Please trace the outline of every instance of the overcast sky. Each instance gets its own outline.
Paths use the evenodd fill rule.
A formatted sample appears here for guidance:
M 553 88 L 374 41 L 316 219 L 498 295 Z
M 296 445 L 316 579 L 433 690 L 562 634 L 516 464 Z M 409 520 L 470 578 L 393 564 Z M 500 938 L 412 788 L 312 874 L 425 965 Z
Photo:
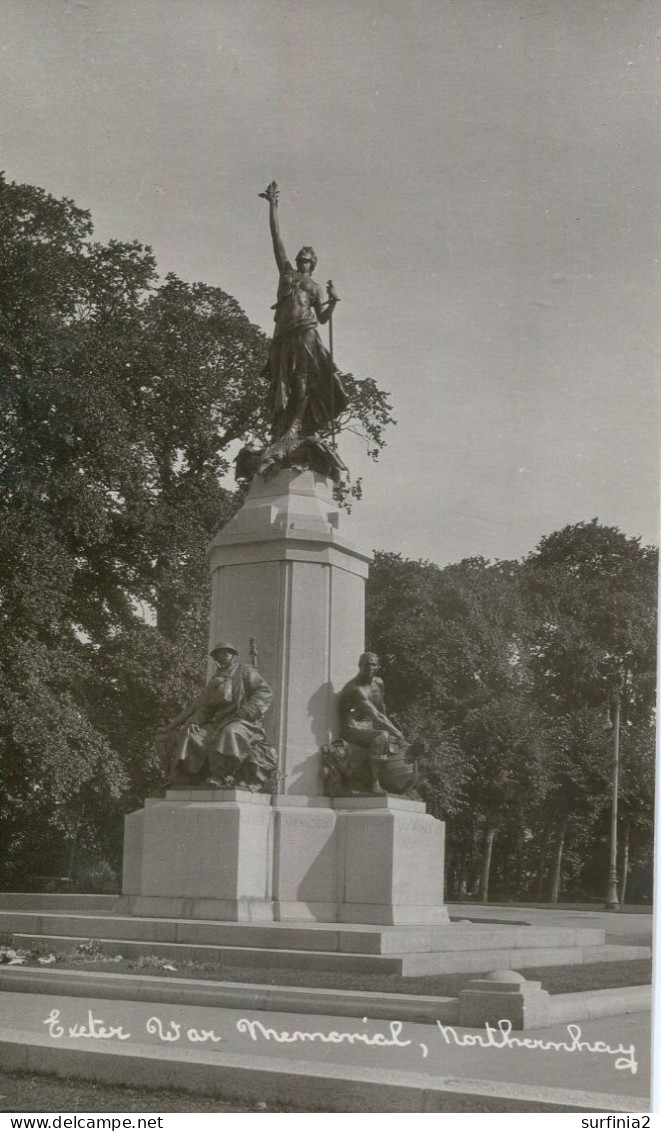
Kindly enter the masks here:
M 364 482 L 364 500 L 353 512 L 368 544 L 443 563 L 467 556 L 519 557 L 555 528 L 596 517 L 646 541 L 658 542 L 660 113 L 659 109 L 659 6 L 642 0 L 49 0 L 3 0 L 0 129 L 7 178 L 34 183 L 91 209 L 99 238 L 136 238 L 153 246 L 161 269 L 220 286 L 237 298 L 251 319 L 269 331 L 276 283 L 265 203 L 256 196 L 273 177 L 280 183 L 284 239 L 293 256 L 303 242 L 316 246 L 320 281 L 332 277 L 342 300 L 335 317 L 335 353 L 340 368 L 374 378 L 391 393 L 398 424 L 378 465 L 369 464 L 357 439 L 343 436 L 340 453 Z

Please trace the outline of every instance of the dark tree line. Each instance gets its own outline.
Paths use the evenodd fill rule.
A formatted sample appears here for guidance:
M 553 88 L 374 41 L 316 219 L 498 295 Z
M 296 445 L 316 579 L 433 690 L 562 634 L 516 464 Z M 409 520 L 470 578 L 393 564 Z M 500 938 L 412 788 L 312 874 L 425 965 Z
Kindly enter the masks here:
M 155 726 L 173 715 L 196 692 L 203 677 L 209 603 L 207 544 L 240 504 L 242 494 L 223 485 L 238 440 L 266 441 L 264 366 L 268 341 L 224 290 L 170 276 L 160 281 L 151 250 L 137 243 L 95 242 L 90 214 L 35 187 L 0 179 L 0 636 L 0 814 L 5 882 L 31 874 L 80 872 L 86 862 L 117 857 L 123 814 L 139 805 L 160 774 L 151 740 Z M 378 453 L 390 415 L 387 398 L 370 378 L 357 379 L 343 376 L 352 398 L 352 426 L 362 431 L 372 454 Z
M 203 678 L 209 602 L 206 545 L 242 502 L 242 492 L 226 486 L 237 440 L 267 439 L 263 369 L 267 341 L 230 295 L 218 288 L 158 276 L 151 250 L 137 243 L 95 242 L 90 214 L 35 187 L 0 182 L 0 817 L 2 883 L 24 888 L 48 873 L 93 888 L 118 869 L 124 816 L 161 780 L 153 731 L 193 696 Z M 377 554 L 368 589 L 368 642 L 381 655 L 392 709 L 424 741 L 423 788 L 431 810 L 448 821 L 450 890 L 546 896 L 603 889 L 607 856 L 610 738 L 603 728 L 607 700 L 617 682 L 622 702 L 621 843 L 631 865 L 651 852 L 656 552 L 595 521 L 552 534 L 523 562 L 466 561 L 443 568 L 385 553 Z M 391 420 L 387 398 L 372 379 L 346 377 L 353 404 L 352 420 L 376 455 Z
M 561 896 L 604 895 L 607 875 L 613 740 L 612 701 L 616 691 L 621 702 L 619 824 L 621 893 L 632 866 L 650 863 L 653 841 L 657 551 L 595 520 L 551 533 L 523 562 L 495 562 L 473 559 L 443 568 L 379 553 L 369 581 L 368 632 L 369 645 L 381 655 L 391 706 L 406 728 L 419 734 L 426 746 L 421 786 L 434 812 L 448 821 L 449 883 L 452 894 L 507 895 L 555 901 Z

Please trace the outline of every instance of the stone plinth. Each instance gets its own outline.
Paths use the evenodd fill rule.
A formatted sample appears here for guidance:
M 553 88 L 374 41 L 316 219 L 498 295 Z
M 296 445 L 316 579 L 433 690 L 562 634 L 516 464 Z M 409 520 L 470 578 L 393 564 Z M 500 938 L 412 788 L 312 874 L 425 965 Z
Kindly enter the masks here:
M 330 740 L 336 728 L 335 707 L 337 693 L 354 672 L 364 646 L 364 593 L 370 555 L 352 544 L 342 533 L 342 516 L 333 500 L 331 481 L 311 471 L 297 472 L 283 471 L 266 483 L 256 476 L 244 506 L 214 540 L 210 548 L 212 579 L 211 645 L 221 638 L 233 641 L 246 660 L 251 636 L 255 638 L 258 651 L 257 666 L 274 691 L 274 704 L 264 720 L 266 732 L 278 751 L 280 760 L 280 793 L 311 797 L 322 796 L 319 748 Z
M 551 1023 L 551 995 L 542 989 L 540 981 L 528 981 L 518 971 L 506 969 L 492 972 L 482 979 L 472 980 L 460 994 L 459 1002 L 460 1024 L 466 1027 L 482 1027 L 488 1024 L 498 1030 L 499 1023 L 508 1024 L 515 1029 L 537 1028 Z
M 392 796 L 372 797 L 335 798 L 334 807 L 340 821 L 340 861 L 341 889 L 337 920 L 348 923 L 401 924 L 440 924 L 449 922 L 444 902 L 444 824 L 427 814 L 423 803 Z
M 133 915 L 212 919 L 242 922 L 272 920 L 271 879 L 272 832 L 273 813 L 269 796 L 238 790 L 214 791 L 172 790 L 167 792 L 165 800 L 150 799 L 144 809 L 130 814 L 125 821 L 123 908 Z
M 282 796 L 276 799 L 274 839 L 274 917 L 278 920 L 316 921 L 390 925 L 401 924 L 443 924 L 449 922 L 443 900 L 444 824 L 426 814 L 424 804 L 395 796 L 338 798 L 324 802 Z
M 337 816 L 331 800 L 322 798 L 308 799 L 292 795 L 284 795 L 277 798 L 274 814 L 274 857 L 273 880 L 274 918 L 280 920 L 335 922 L 337 918 L 339 898 L 339 841 Z
M 399 797 L 308 798 L 292 795 L 269 796 L 239 791 L 170 790 L 164 800 L 148 799 L 145 808 L 126 818 L 122 909 L 132 915 L 248 922 L 277 921 L 387 925 L 433 925 L 449 923 L 443 897 L 444 825 L 425 813 L 424 804 Z

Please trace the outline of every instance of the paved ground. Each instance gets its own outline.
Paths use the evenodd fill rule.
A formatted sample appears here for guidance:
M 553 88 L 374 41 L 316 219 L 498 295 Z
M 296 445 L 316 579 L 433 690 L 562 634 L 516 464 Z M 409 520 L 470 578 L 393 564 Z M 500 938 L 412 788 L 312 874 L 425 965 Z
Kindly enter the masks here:
M 189 1057 L 198 1050 L 221 1057 L 230 1054 L 285 1063 L 292 1058 L 316 1064 L 380 1069 L 410 1075 L 413 1082 L 441 1077 L 468 1078 L 648 1098 L 650 1087 L 650 1014 L 638 1014 L 579 1023 L 570 1032 L 565 1024 L 513 1035 L 509 1038 L 562 1043 L 569 1048 L 480 1047 L 477 1037 L 485 1038 L 485 1031 L 393 1022 L 367 1022 L 345 1018 L 128 1002 L 9 992 L 3 995 L 2 1028 L 48 1039 L 54 1046 L 86 1048 L 122 1046 L 123 1050 L 162 1047 Z M 286 1040 L 282 1034 L 321 1033 L 328 1038 Z M 365 1034 L 375 1044 L 349 1040 L 349 1034 Z M 578 1046 L 579 1042 L 603 1042 L 598 1050 Z M 504 1044 L 504 1037 L 494 1035 L 496 1045 Z
M 566 1025 L 511 1035 L 539 1042 L 559 1042 L 572 1048 L 518 1047 L 495 1035 L 492 1047 L 482 1047 L 483 1031 L 405 1023 L 401 1025 L 327 1016 L 251 1012 L 201 1007 L 188 1007 L 10 992 L 2 995 L 0 1029 L 38 1035 L 54 1045 L 91 1049 L 117 1044 L 127 1049 L 162 1048 L 183 1056 L 249 1056 L 255 1065 L 296 1060 L 318 1065 L 384 1070 L 396 1074 L 405 1073 L 414 1084 L 446 1077 L 630 1096 L 629 1111 L 643 1110 L 650 1090 L 650 1014 L 638 1014 L 579 1023 L 570 1033 Z M 652 942 L 653 915 L 634 913 L 608 913 L 598 908 L 564 907 L 549 908 L 492 904 L 456 903 L 449 906 L 451 916 L 554 927 L 593 927 L 605 929 L 608 942 L 648 945 Z M 277 1040 L 274 1034 L 293 1033 L 335 1035 L 331 1040 Z M 363 1034 L 377 1042 L 349 1041 L 348 1034 Z M 636 1060 L 637 1072 L 629 1070 L 632 1059 Z M 596 1051 L 585 1046 L 601 1042 Z M 508 1110 L 499 1106 L 477 1110 Z

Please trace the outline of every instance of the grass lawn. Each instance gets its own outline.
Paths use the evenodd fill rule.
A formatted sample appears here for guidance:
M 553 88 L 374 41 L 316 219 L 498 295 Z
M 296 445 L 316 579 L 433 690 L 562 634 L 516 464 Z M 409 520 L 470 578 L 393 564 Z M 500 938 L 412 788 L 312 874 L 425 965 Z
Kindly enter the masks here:
M 199 1095 L 171 1090 L 152 1090 L 94 1083 L 26 1073 L 0 1073 L 0 1112 L 96 1113 L 100 1112 L 129 1113 L 250 1113 L 308 1111 L 303 1108 L 275 1106 L 268 1106 L 258 1100 L 252 1103 L 217 1096 Z
M 198 1095 L 170 1090 L 153 1090 L 91 1083 L 87 1081 L 64 1080 L 54 1077 L 0 1072 L 0 1112 L 95 1113 L 105 1112 L 150 1114 L 155 1113 L 318 1113 L 326 1110 L 295 1105 L 295 1094 L 290 1106 L 270 1105 L 257 1100 L 251 1104 L 240 1100 L 210 1095 Z M 449 1110 L 454 1113 L 467 1112 L 494 1113 L 503 1112 L 503 1101 L 481 1097 L 463 1097 L 459 1098 L 449 1096 Z M 529 1113 L 561 1111 L 560 1108 L 531 1104 L 525 1109 Z M 382 1114 L 382 1105 L 362 1109 Z
M 262 978 L 266 984 L 376 991 L 446 997 L 456 996 L 473 978 L 484 977 L 478 973 L 459 973 L 422 976 L 405 978 L 395 974 L 332 974 L 291 970 L 263 971 L 229 968 L 223 972 L 223 980 L 256 982 Z M 528 979 L 541 981 L 544 989 L 554 994 L 651 983 L 652 960 L 638 960 L 570 966 L 532 968 L 522 971 Z M 210 973 L 203 977 L 220 977 Z

